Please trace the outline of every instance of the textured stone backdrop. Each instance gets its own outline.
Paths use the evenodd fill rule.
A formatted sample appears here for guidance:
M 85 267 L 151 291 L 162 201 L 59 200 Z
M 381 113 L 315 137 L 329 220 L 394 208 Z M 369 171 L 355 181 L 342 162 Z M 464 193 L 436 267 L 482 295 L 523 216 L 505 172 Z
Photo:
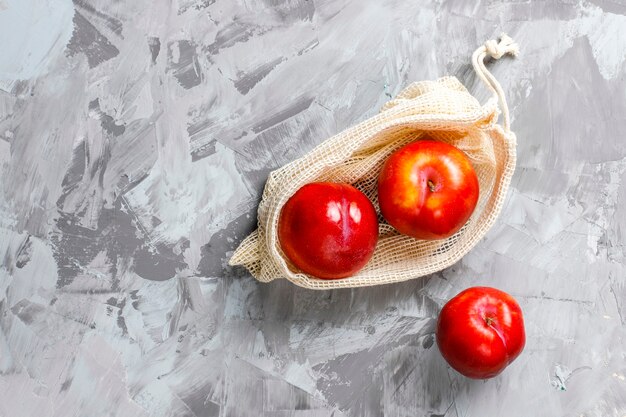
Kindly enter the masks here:
M 0 0 L 0 416 L 295 416 L 547 416 L 623 416 L 626 412 L 626 247 L 626 3 L 618 0 L 579 1 L 223 0 Z M 497 224 L 480 245 L 454 267 L 424 279 L 376 288 L 312 293 L 283 282 L 258 284 L 245 271 L 225 266 L 235 246 L 254 228 L 256 209 L 267 173 L 299 156 L 333 134 L 369 116 L 411 81 L 455 75 L 482 100 L 488 96 L 468 65 L 473 49 L 504 30 L 518 41 L 523 51 L 518 60 L 506 59 L 489 66 L 506 90 L 518 139 L 519 163 L 507 203 Z M 526 315 L 528 343 L 522 356 L 502 375 L 490 381 L 469 381 L 448 368 L 434 344 L 433 331 L 438 309 L 458 291 L 476 284 L 496 286 L 517 296 Z

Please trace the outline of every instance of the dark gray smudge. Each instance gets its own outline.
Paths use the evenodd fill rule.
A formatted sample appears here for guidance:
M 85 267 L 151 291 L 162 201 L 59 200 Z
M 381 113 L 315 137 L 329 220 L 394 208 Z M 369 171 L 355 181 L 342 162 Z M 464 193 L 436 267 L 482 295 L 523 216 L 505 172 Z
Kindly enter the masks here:
M 23 299 L 11 307 L 11 312 L 15 315 L 24 323 L 28 325 L 33 323 L 37 317 L 45 313 L 45 308 L 39 304 L 33 303 L 25 299 Z
M 176 273 L 177 268 L 182 269 L 185 265 L 181 257 L 174 255 L 168 247 L 159 247 L 156 252 L 148 250 L 142 250 L 135 253 L 134 258 L 134 267 L 137 274 L 143 278 L 155 281 L 163 281 L 174 277 Z M 182 245 L 185 249 L 188 245 Z
M 27 235 L 26 239 L 20 246 L 17 252 L 15 262 L 15 266 L 20 269 L 30 262 L 32 256 L 33 250 L 32 243 L 30 239 L 31 235 Z
M 62 182 L 62 187 L 66 190 L 75 187 L 82 179 L 85 173 L 86 164 L 88 164 L 89 155 L 88 154 L 88 148 L 85 141 L 83 140 L 74 149 L 70 166 Z
M 117 308 L 118 306 L 117 318 L 116 323 L 121 330 L 123 335 L 127 335 L 128 333 L 128 329 L 125 320 L 123 312 L 123 309 L 126 303 L 126 299 L 124 298 L 118 303 Z
M 72 378 L 68 378 L 61 384 L 60 389 L 60 393 L 69 389 L 71 385 L 73 380 Z
M 104 21 L 104 23 L 108 28 L 110 30 L 116 34 L 122 37 L 122 32 L 123 26 L 120 20 L 106 14 L 98 10 L 86 1 L 84 0 L 73 0 L 74 5 L 84 11 L 87 12 Z
M 181 257 L 174 254 L 170 248 L 164 247 L 152 247 L 146 243 L 147 238 L 137 226 L 132 216 L 125 207 L 123 210 L 119 199 L 111 209 L 103 208 L 95 230 L 88 229 L 79 225 L 77 216 L 72 214 L 60 212 L 60 216 L 56 222 L 57 232 L 53 233 L 51 240 L 54 245 L 54 256 L 57 261 L 59 276 L 57 286 L 61 288 L 70 284 L 82 271 L 82 265 L 88 265 L 100 252 L 105 251 L 110 262 L 109 271 L 111 275 L 110 290 L 116 290 L 119 281 L 118 272 L 118 261 L 122 259 L 129 259 L 133 261 L 133 269 L 141 277 L 150 280 L 160 281 L 171 278 L 176 274 L 176 268 L 184 268 L 184 263 Z
M 195 162 L 201 159 L 208 157 L 216 152 L 216 146 L 217 140 L 213 139 L 205 145 L 197 149 L 192 152 L 192 162 Z
M 67 46 L 67 53 L 70 57 L 82 52 L 86 57 L 90 68 L 94 68 L 103 62 L 113 58 L 119 54 L 119 50 L 104 36 L 80 13 L 76 11 L 73 19 L 74 27 L 74 31 L 71 39 Z
M 181 86 L 186 89 L 192 88 L 200 84 L 202 80 L 202 75 L 197 56 L 195 44 L 187 40 L 181 40 L 169 44 L 168 59 L 168 68 L 173 74 Z M 178 60 L 174 63 L 174 55 L 173 48 L 178 48 Z
M 194 121 L 188 125 L 187 130 L 189 136 L 192 141 L 195 135 L 212 126 L 215 122 L 215 120 L 209 117 L 198 120 L 199 121 Z
M 232 271 L 231 267 L 222 265 L 223 255 L 235 249 L 243 238 L 253 231 L 256 226 L 256 213 L 245 213 L 240 216 L 229 223 L 228 226 L 212 236 L 208 243 L 201 247 L 201 251 L 202 257 L 197 269 L 200 276 L 211 277 L 217 277 L 228 276 L 228 273 Z
M 248 73 L 244 73 L 240 74 L 238 79 L 234 83 L 235 88 L 242 94 L 245 95 L 253 88 L 272 71 L 275 67 L 285 60 L 285 57 L 281 57 L 262 65 Z
M 433 335 L 426 335 L 428 336 L 424 337 L 422 344 L 422 347 L 425 349 L 430 349 L 434 344 L 435 339 Z
M 152 64 L 156 64 L 156 60 L 160 52 L 161 42 L 160 44 L 160 39 L 157 37 L 149 37 L 148 40 L 148 44 L 151 55 Z
M 298 99 L 293 103 L 281 110 L 272 114 L 251 128 L 253 132 L 258 133 L 262 131 L 278 124 L 308 109 L 313 102 L 315 98 L 305 96 Z
M 208 46 L 207 50 L 212 55 L 218 54 L 220 49 L 231 47 L 237 43 L 246 41 L 253 35 L 253 29 L 249 26 L 237 21 L 235 21 L 219 30 L 213 43 Z
M 123 124 L 121 125 L 116 124 L 113 117 L 103 112 L 100 108 L 99 99 L 95 99 L 89 103 L 89 108 L 90 112 L 94 112 L 101 122 L 101 127 L 110 134 L 114 136 L 119 136 L 124 133 L 126 128 Z

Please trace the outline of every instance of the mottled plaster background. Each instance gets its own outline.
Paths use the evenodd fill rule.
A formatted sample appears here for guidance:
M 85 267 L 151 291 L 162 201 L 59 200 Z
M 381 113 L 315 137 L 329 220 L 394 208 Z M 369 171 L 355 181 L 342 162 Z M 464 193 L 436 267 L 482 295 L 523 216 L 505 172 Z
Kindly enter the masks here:
M 615 0 L 581 1 L 220 0 L 0 0 L 0 416 L 292 416 L 297 417 L 330 416 L 626 416 L 626 411 L 626 2 Z M 521 57 L 489 65 L 507 94 L 518 139 L 519 161 L 505 209 L 485 240 L 453 268 L 423 279 L 375 288 L 313 292 L 282 282 L 259 284 L 244 271 L 225 266 L 232 251 L 255 224 L 256 209 L 268 172 L 298 157 L 333 134 L 376 113 L 382 104 L 412 81 L 454 74 L 483 101 L 487 96 L 469 65 L 472 50 L 505 30 L 521 44 Z M 434 320 L 445 301 L 464 288 L 479 284 L 495 286 L 513 294 L 521 303 L 527 321 L 527 345 L 523 354 L 503 375 L 488 381 L 470 381 L 453 372 L 440 357 L 433 338 Z

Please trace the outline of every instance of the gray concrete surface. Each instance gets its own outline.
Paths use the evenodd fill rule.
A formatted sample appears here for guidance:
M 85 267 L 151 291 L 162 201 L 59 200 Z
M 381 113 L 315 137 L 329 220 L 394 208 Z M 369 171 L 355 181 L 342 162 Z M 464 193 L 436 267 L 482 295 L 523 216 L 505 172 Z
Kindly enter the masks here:
M 616 0 L 578 1 L 222 0 L 0 0 L 0 416 L 430 416 L 622 416 L 626 414 L 626 267 L 626 3 Z M 468 65 L 473 48 L 505 30 L 521 44 L 519 60 L 505 59 L 490 66 L 506 90 L 518 139 L 519 162 L 504 212 L 485 240 L 454 267 L 424 279 L 376 288 L 313 293 L 282 282 L 265 285 L 225 263 L 237 244 L 254 228 L 256 209 L 267 173 L 299 156 L 333 134 L 377 112 L 381 105 L 411 81 L 455 75 L 481 100 L 488 96 Z M 488 381 L 470 381 L 448 368 L 432 341 L 437 310 L 458 291 L 476 284 L 495 286 L 516 295 L 525 313 L 528 337 L 525 352 L 503 375 Z

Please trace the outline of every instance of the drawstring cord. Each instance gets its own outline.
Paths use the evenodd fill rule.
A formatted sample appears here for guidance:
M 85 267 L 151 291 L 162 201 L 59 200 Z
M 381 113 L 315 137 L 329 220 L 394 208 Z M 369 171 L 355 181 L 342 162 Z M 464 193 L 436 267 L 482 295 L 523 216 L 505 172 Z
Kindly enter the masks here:
M 518 55 L 519 51 L 519 47 L 517 43 L 506 34 L 502 34 L 499 42 L 492 40 L 486 41 L 484 45 L 476 49 L 472 56 L 472 64 L 476 73 L 487 86 L 498 98 L 501 104 L 504 121 L 503 125 L 506 132 L 510 132 L 510 118 L 509 111 L 504 92 L 501 86 L 497 80 L 485 66 L 484 59 L 488 56 L 497 60 L 503 56 L 508 54 L 514 57 Z

